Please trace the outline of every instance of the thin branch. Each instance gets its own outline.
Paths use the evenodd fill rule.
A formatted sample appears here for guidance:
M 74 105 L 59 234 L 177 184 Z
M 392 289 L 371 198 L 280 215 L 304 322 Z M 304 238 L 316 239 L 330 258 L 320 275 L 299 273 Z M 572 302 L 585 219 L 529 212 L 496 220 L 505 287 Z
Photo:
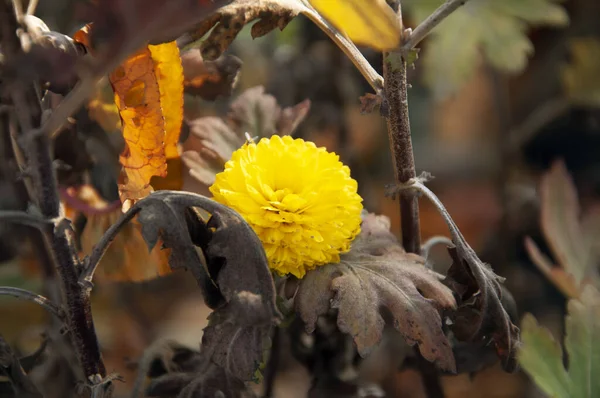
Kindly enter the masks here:
M 449 246 L 453 246 L 452 240 L 445 236 L 433 236 L 424 243 L 421 248 L 421 257 L 428 258 L 430 252 L 433 247 L 437 245 L 442 244 Z
M 411 50 L 418 44 L 437 26 L 446 18 L 455 11 L 466 3 L 469 0 L 448 0 L 439 7 L 428 17 L 420 24 L 413 31 L 406 42 L 402 46 L 402 53 L 405 54 Z
M 0 222 L 4 222 L 15 223 L 26 225 L 38 228 L 41 228 L 45 226 L 52 225 L 53 221 L 22 211 L 17 211 L 5 210 L 0 212 Z
M 20 23 L 23 21 L 24 15 L 23 10 L 23 6 L 21 0 L 12 0 L 13 8 L 16 20 Z
M 388 106 L 389 112 L 387 119 L 388 135 L 390 148 L 394 165 L 394 172 L 396 183 L 400 186 L 416 176 L 408 108 L 408 100 L 407 69 L 406 60 L 397 53 L 383 53 L 384 86 L 385 100 Z M 400 204 L 402 239 L 402 244 L 407 252 L 420 253 L 420 230 L 418 200 L 412 191 L 402 191 L 400 195 Z M 395 6 L 397 7 L 397 14 L 401 19 L 401 9 L 399 1 Z
M 94 247 L 90 256 L 86 259 L 84 268 L 79 277 L 79 284 L 90 291 L 93 286 L 92 282 L 95 271 L 108 248 L 117 235 L 121 228 L 134 218 L 137 213 L 141 210 L 140 202 L 137 202 L 112 225 L 110 227 L 104 234 L 98 243 Z
M 266 366 L 264 384 L 265 385 L 263 397 L 262 398 L 274 398 L 274 387 L 277 374 L 280 364 L 279 358 L 281 347 L 281 329 L 276 325 L 273 329 L 272 340 L 272 344 L 270 352 L 270 358 L 269 358 Z
M 63 311 L 55 304 L 45 297 L 29 291 L 20 288 L 4 286 L 0 286 L 0 295 L 5 295 L 14 297 L 19 299 L 33 302 L 39 305 L 47 311 L 62 321 L 66 320 L 65 319 L 65 315 Z
M 324 32 L 328 35 L 331 40 L 338 46 L 351 61 L 371 86 L 377 93 L 380 93 L 383 87 L 383 78 L 375 70 L 365 58 L 352 41 L 342 34 L 319 14 L 307 5 L 307 10 L 302 13 L 306 16 Z
M 29 1 L 26 13 L 28 15 L 34 15 L 37 8 L 38 2 L 38 0 L 29 0 Z
M 418 192 L 429 199 L 438 211 L 446 223 L 452 237 L 452 241 L 454 245 L 461 245 L 469 247 L 465 239 L 449 213 L 439 198 L 427 187 L 422 183 L 422 178 L 413 178 L 405 183 L 391 186 L 387 188 L 387 195 L 392 196 L 399 192 L 414 191 Z

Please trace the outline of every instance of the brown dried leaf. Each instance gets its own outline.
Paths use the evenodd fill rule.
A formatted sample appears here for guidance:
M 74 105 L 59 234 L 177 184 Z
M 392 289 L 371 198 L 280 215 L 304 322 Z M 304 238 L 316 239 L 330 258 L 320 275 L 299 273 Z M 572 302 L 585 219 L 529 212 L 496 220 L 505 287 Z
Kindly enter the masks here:
M 292 19 L 300 13 L 308 8 L 298 0 L 235 0 L 229 4 L 222 7 L 199 25 L 198 30 L 191 35 L 197 39 L 201 38 L 214 27 L 207 39 L 203 41 L 201 49 L 204 59 L 211 60 L 217 59 L 228 47 L 245 25 L 258 20 L 253 26 L 251 32 L 253 38 L 260 37 L 277 28 L 283 30 Z
M 139 397 L 140 391 L 145 390 L 144 396 L 157 397 L 193 397 L 216 396 L 219 392 L 228 397 L 250 397 L 255 395 L 245 395 L 246 393 L 251 394 L 242 381 L 230 375 L 223 369 L 207 360 L 200 352 L 181 345 L 173 341 L 158 341 L 146 350 L 140 364 L 139 375 L 131 397 Z M 151 381 L 146 389 L 143 380 L 150 377 Z
M 129 281 L 138 282 L 152 279 L 169 274 L 171 271 L 168 264 L 169 250 L 161 250 L 162 242 L 149 250 L 142 237 L 140 225 L 136 222 L 132 222 L 125 225 L 107 250 L 96 273 L 96 278 L 101 281 Z M 87 220 L 83 229 L 79 232 L 82 255 L 90 255 L 94 247 L 105 233 L 122 215 L 120 203 L 109 203 L 101 197 L 95 189 L 87 184 L 77 188 L 70 188 L 61 193 L 67 217 L 74 220 L 81 214 L 85 216 Z
M 372 113 L 375 109 L 377 107 L 381 106 L 383 98 L 380 94 L 367 93 L 360 97 L 361 107 L 360 105 L 360 110 L 362 114 L 368 113 Z
M 8 379 L 7 393 L 9 397 L 38 398 L 42 398 L 42 395 L 27 375 L 21 365 L 18 358 L 14 353 L 11 348 L 0 334 L 0 376 Z M 5 382 L 0 380 L 0 389 L 3 389 Z
M 508 295 L 507 291 L 503 292 L 501 285 L 504 279 L 495 274 L 489 266 L 481 261 L 470 247 L 463 242 L 455 241 L 456 247 L 447 249 L 454 261 L 447 274 L 446 282 L 458 296 L 458 309 L 450 314 L 452 321 L 451 328 L 457 340 L 464 342 L 478 342 L 483 341 L 494 344 L 498 356 L 502 359 L 505 370 L 513 372 L 516 368 L 516 350 L 519 340 L 519 330 L 512 322 L 503 304 L 503 293 Z
M 215 174 L 223 170 L 225 162 L 230 159 L 232 153 L 240 147 L 246 140 L 245 133 L 249 133 L 253 137 L 268 137 L 274 134 L 283 135 L 293 134 L 296 127 L 306 116 L 310 108 L 310 101 L 306 100 L 292 107 L 281 109 L 273 96 L 265 93 L 262 85 L 247 90 L 232 103 L 228 115 L 223 119 L 216 117 L 204 117 L 188 122 L 191 134 L 184 146 L 186 150 L 182 156 L 184 163 L 190 170 L 190 175 L 206 186 L 214 184 Z
M 199 96 L 205 100 L 212 101 L 222 96 L 227 97 L 231 95 L 232 90 L 236 83 L 242 63 L 240 59 L 232 55 L 223 55 L 213 61 L 203 60 L 200 50 L 196 48 L 182 53 L 181 60 L 184 72 L 184 82 L 185 92 L 192 95 Z
M 90 21 L 93 27 L 89 42 L 96 55 L 101 59 L 119 58 L 138 49 L 148 43 L 157 44 L 172 41 L 199 23 L 211 12 L 221 5 L 227 3 L 227 0 L 104 0 L 100 2 L 89 2 L 84 5 L 80 5 L 80 15 L 82 19 Z
M 430 361 L 435 362 L 444 370 L 455 371 L 455 362 L 450 345 L 442 330 L 442 323 L 439 311 L 453 309 L 456 304 L 452 292 L 442 284 L 440 276 L 424 266 L 424 260 L 418 256 L 406 253 L 389 230 L 389 220 L 383 216 L 369 214 L 364 218 L 360 234 L 354 242 L 350 252 L 341 256 L 341 263 L 329 264 L 311 271 L 302 279 L 295 301 L 296 309 L 306 324 L 307 332 L 313 332 L 318 317 L 333 309 L 338 309 L 337 324 L 340 330 L 352 336 L 361 355 L 365 356 L 381 339 L 385 322 L 381 309 L 386 307 L 393 319 L 394 326 L 410 345 L 418 344 L 421 354 Z
M 237 398 L 251 398 L 255 396 L 249 388 L 240 380 L 230 375 L 223 369 L 213 364 L 209 364 L 195 373 L 175 373 L 167 374 L 158 378 L 152 382 L 146 391 L 146 396 L 151 397 L 171 397 L 176 396 L 180 398 L 226 397 Z

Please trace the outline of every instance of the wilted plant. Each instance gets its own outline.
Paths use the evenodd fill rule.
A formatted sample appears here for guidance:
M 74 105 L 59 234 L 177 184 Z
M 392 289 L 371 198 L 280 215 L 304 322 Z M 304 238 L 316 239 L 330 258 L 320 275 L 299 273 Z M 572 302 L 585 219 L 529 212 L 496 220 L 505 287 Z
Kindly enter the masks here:
M 28 212 L 0 211 L 2 222 L 22 223 L 39 228 L 50 263 L 44 272 L 48 298 L 16 288 L 0 287 L 0 293 L 37 302 L 58 318 L 49 342 L 77 359 L 69 363 L 75 378 L 95 397 L 110 397 L 115 376 L 106 374 L 89 301 L 95 273 L 110 265 L 105 256 L 120 230 L 142 235 L 155 262 L 167 252 L 170 269 L 190 269 L 212 311 L 198 352 L 171 343 L 147 355 L 166 364 L 166 371 L 146 383 L 146 375 L 153 376 L 141 363 L 134 396 L 252 396 L 246 382 L 258 381 L 267 366 L 266 390 L 269 396 L 274 370 L 267 367 L 280 333 L 289 332 L 295 355 L 309 367 L 313 377 L 311 396 L 326 396 L 336 390 L 340 396 L 366 396 L 360 381 L 339 369 L 355 364 L 354 352 L 365 358 L 381 341 L 386 331 L 395 329 L 407 345 L 416 347 L 416 356 L 434 364 L 442 372 L 470 372 L 483 364 L 460 360 L 466 353 L 495 351 L 508 371 L 514 370 L 519 333 L 502 303 L 511 297 L 502 286 L 502 279 L 477 257 L 438 198 L 425 185 L 428 176 L 416 176 L 409 123 L 407 69 L 418 53 L 415 46 L 467 0 L 447 0 L 412 31 L 403 26 L 400 1 L 256 0 L 113 0 L 100 2 L 86 10 L 89 24 L 71 38 L 48 30 L 42 21 L 32 16 L 36 2 L 24 13 L 19 1 L 1 0 L 0 131 L 13 144 L 14 155 L 31 201 Z M 226 118 L 201 118 L 187 124 L 203 149 L 182 154 L 194 177 L 213 193 L 213 198 L 179 190 L 161 190 L 179 159 L 184 89 L 211 99 L 230 90 L 240 65 L 236 59 L 220 56 L 246 24 L 257 21 L 252 27 L 253 38 L 284 27 L 298 14 L 306 15 L 342 49 L 375 91 L 362 97 L 364 112 L 373 112 L 377 106 L 386 119 L 396 181 L 387 188 L 390 195 L 399 197 L 402 226 L 401 246 L 389 230 L 388 218 L 363 211 L 356 183 L 337 155 L 304 140 L 289 137 L 310 109 L 308 101 L 283 110 L 261 88 L 250 90 L 233 102 Z M 123 212 L 82 190 L 59 188 L 51 150 L 53 142 L 74 126 L 71 118 L 107 76 L 114 91 L 116 110 L 97 102 L 89 108 L 104 115 L 105 126 L 114 126 L 118 111 L 126 148 L 119 158 L 122 169 L 118 187 Z M 445 276 L 425 267 L 420 236 L 418 198 L 422 195 L 433 203 L 448 225 L 453 244 L 447 249 L 454 262 Z M 8 345 L 0 346 L 0 371 L 8 377 L 15 396 L 43 396 Z M 120 215 L 109 226 L 99 227 L 90 216 L 84 234 L 92 234 L 92 224 L 103 234 L 86 247 L 69 217 L 80 212 L 75 199 L 100 212 Z M 380 76 L 355 47 L 355 42 L 383 52 L 384 74 Z M 329 354 L 322 353 L 323 344 L 308 344 L 304 334 L 326 343 Z M 186 76 L 183 65 L 203 70 Z M 436 390 L 434 378 L 428 386 L 432 397 Z M 556 11 L 552 2 L 541 2 Z

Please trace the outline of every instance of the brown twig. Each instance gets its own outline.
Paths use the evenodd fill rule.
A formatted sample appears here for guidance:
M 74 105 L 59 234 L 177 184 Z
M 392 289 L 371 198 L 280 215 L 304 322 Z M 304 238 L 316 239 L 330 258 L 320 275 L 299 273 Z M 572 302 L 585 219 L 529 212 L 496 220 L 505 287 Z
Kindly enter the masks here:
M 145 203 L 143 200 L 137 202 L 113 224 L 106 231 L 98 243 L 94 247 L 90 256 L 86 260 L 78 282 L 81 286 L 89 291 L 93 286 L 92 282 L 95 271 L 106 251 L 121 229 L 125 225 L 135 217 L 142 209 L 140 202 Z
M 63 311 L 51 301 L 45 297 L 29 291 L 20 288 L 4 286 L 0 286 L 0 295 L 6 295 L 14 297 L 19 299 L 33 302 L 39 305 L 47 311 L 61 320 L 65 320 L 65 315 Z
M 406 54 L 418 44 L 437 26 L 446 18 L 460 7 L 464 5 L 468 0 L 448 0 L 440 6 L 422 22 L 417 26 L 406 41 L 402 44 L 402 53 Z
M 385 100 L 388 106 L 389 112 L 387 119 L 388 135 L 393 161 L 395 167 L 394 171 L 395 179 L 398 184 L 404 184 L 409 180 L 416 177 L 408 108 L 407 83 L 407 67 L 406 60 L 398 53 L 383 53 L 384 86 Z M 400 192 L 400 205 L 402 236 L 402 244 L 407 252 L 420 253 L 420 232 L 418 200 L 413 191 Z M 397 3 L 397 13 L 401 22 L 401 6 Z
M 34 227 L 38 228 L 42 228 L 45 226 L 51 225 L 54 223 L 52 221 L 43 218 L 26 212 L 20 211 L 2 210 L 4 211 L 0 211 L 0 222 L 17 223 Z

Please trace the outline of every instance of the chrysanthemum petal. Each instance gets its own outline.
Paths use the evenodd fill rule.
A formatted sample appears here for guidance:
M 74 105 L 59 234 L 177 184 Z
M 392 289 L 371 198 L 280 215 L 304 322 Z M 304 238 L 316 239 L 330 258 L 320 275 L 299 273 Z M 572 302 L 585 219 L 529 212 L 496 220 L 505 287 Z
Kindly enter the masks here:
M 362 199 L 357 193 L 357 182 L 350 177 L 350 169 L 341 163 L 338 155 L 317 147 L 314 143 L 286 136 L 261 139 L 258 143 L 248 143 L 232 154 L 231 160 L 226 163 L 224 171 L 216 176 L 216 181 L 210 189 L 215 199 L 239 212 L 253 228 L 263 243 L 271 268 L 280 274 L 292 274 L 301 279 L 307 271 L 320 265 L 340 261 L 339 254 L 349 250 L 351 241 L 360 233 Z

